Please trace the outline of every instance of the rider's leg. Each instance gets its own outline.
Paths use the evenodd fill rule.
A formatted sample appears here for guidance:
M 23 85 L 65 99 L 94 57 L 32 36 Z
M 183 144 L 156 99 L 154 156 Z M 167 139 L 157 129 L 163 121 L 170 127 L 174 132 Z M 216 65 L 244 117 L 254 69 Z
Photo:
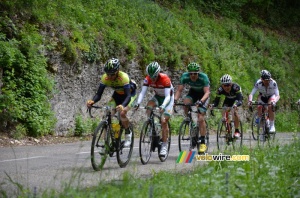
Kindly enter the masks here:
M 192 98 L 189 97 L 185 97 L 187 98 L 184 98 L 183 103 L 186 104 L 192 104 L 193 102 Z M 187 115 L 188 111 L 188 107 L 186 106 L 184 106 L 184 112 L 185 118 Z
M 162 115 L 161 119 L 162 133 L 162 140 L 163 142 L 167 142 L 169 131 L 168 122 L 170 118 L 170 117 L 166 115 Z

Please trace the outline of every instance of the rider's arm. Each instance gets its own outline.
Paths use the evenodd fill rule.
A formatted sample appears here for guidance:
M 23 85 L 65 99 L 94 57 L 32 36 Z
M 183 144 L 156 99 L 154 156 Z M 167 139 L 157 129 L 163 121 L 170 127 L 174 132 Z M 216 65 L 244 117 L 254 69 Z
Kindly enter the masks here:
M 241 92 L 238 92 L 236 96 L 236 102 L 237 100 L 236 104 L 237 106 L 241 106 L 243 102 L 243 97 Z
M 137 104 L 140 104 L 142 101 L 147 91 L 148 87 L 149 86 L 142 86 L 142 89 L 139 95 L 137 102 Z
M 177 90 L 175 94 L 174 100 L 178 100 L 180 97 L 184 87 L 183 85 L 178 85 Z
M 220 96 L 216 96 L 216 97 L 213 102 L 213 106 L 216 107 L 219 105 L 220 100 Z
M 252 89 L 252 90 L 248 97 L 248 102 L 251 102 L 253 100 L 253 96 L 256 92 L 258 90 L 256 86 Z
M 210 94 L 210 87 L 207 86 L 203 88 L 204 94 L 201 100 L 203 103 L 209 98 Z
M 277 87 L 275 91 L 275 103 L 277 103 L 280 98 L 278 87 Z
M 124 87 L 124 92 L 126 96 L 126 97 L 122 104 L 123 107 L 126 107 L 129 103 L 131 99 L 131 91 L 130 87 L 126 87 L 125 89 Z
M 104 90 L 106 86 L 104 84 L 100 83 L 98 90 L 96 94 L 93 98 L 94 103 L 98 102 L 100 100 Z
M 162 105 L 161 105 L 163 108 L 166 107 L 166 106 L 169 102 L 171 98 L 170 92 L 171 94 L 171 88 L 165 88 L 164 91 L 166 97 L 165 98 Z

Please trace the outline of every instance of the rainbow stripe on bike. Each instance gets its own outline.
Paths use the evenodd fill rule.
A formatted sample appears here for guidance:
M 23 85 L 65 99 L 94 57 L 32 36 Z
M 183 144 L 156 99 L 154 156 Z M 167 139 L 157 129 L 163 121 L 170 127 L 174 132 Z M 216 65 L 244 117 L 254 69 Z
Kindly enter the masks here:
M 176 161 L 176 163 L 191 163 L 196 153 L 196 151 L 181 151 Z

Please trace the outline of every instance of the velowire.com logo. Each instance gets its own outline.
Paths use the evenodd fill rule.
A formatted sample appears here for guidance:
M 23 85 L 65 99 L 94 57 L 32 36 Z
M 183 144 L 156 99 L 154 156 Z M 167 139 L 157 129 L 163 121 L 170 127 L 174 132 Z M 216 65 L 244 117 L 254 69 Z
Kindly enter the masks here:
M 210 155 L 207 153 L 206 153 L 203 155 L 196 155 L 196 151 L 181 151 L 176 161 L 176 163 L 191 163 L 195 157 L 196 161 L 248 161 L 250 160 L 250 156 L 248 155 L 226 155 L 221 153 L 217 155 Z

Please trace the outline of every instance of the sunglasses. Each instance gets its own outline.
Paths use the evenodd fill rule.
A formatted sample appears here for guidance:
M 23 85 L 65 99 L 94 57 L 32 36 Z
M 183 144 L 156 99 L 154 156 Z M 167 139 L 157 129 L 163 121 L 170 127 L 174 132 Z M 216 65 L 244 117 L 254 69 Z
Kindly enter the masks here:
M 228 84 L 223 84 L 224 87 L 228 87 L 232 84 L 230 84 L 226 83 Z
M 191 76 L 194 75 L 198 75 L 198 73 L 196 72 L 192 72 L 188 74 Z

